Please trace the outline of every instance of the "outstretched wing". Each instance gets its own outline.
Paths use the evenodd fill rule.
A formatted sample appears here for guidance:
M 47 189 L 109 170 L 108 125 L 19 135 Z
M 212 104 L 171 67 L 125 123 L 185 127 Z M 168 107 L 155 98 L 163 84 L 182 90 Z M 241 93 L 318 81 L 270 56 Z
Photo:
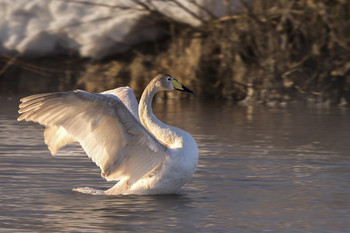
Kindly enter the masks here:
M 47 144 L 50 151 L 52 155 L 56 154 L 58 150 L 66 145 L 75 141 L 64 128 L 55 126 L 46 126 L 44 133 L 45 143 Z M 140 122 L 138 111 L 138 103 L 132 89 L 128 87 L 121 87 L 114 89 L 105 91 L 100 94 L 111 94 L 117 96 L 124 104 L 136 119 Z
M 118 180 L 124 177 L 128 177 L 130 185 L 149 172 L 162 162 L 166 155 L 168 149 L 143 127 L 118 97 L 110 94 L 103 94 L 91 93 L 78 90 L 76 91 L 62 92 L 34 95 L 22 99 L 21 101 L 19 113 L 21 113 L 18 120 L 34 121 L 46 126 L 45 134 L 52 129 L 55 133 L 51 133 L 51 141 L 56 136 L 58 137 L 60 133 L 70 135 L 72 141 L 78 141 L 81 145 L 89 157 L 101 168 L 101 175 L 108 180 Z

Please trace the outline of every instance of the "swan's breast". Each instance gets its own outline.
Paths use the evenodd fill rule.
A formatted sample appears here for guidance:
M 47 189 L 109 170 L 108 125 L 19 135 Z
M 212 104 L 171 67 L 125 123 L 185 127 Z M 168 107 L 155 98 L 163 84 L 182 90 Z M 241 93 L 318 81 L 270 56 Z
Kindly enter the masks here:
M 197 145 L 195 141 L 191 135 L 187 134 L 182 136 L 182 146 L 173 148 L 170 148 L 171 156 L 169 156 L 169 160 L 167 164 L 167 171 L 165 172 L 165 176 L 170 175 L 169 179 L 171 179 L 175 182 L 181 187 L 189 181 L 194 173 L 197 166 L 198 160 L 198 149 Z

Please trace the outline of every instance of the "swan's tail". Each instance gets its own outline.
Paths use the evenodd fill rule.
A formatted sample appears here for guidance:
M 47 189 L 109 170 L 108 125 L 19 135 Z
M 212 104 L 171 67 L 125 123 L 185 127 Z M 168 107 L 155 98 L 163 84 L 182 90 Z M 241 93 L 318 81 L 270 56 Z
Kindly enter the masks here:
M 82 193 L 86 194 L 95 195 L 105 195 L 105 192 L 103 190 L 99 190 L 87 187 L 77 187 L 79 188 L 74 188 L 73 191 Z

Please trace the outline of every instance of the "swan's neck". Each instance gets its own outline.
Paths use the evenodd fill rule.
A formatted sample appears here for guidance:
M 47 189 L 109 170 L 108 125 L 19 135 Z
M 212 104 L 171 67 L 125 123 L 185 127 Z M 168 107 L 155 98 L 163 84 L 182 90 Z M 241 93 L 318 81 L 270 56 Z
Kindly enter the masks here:
M 152 101 L 155 94 L 160 91 L 155 85 L 151 82 L 146 88 L 143 93 L 140 100 L 139 107 L 139 112 L 140 120 L 144 127 L 151 133 L 160 141 L 169 147 L 175 147 L 179 144 L 182 144 L 182 136 L 177 134 L 180 132 L 177 132 L 179 129 L 165 124 L 155 117 L 155 116 L 152 112 Z

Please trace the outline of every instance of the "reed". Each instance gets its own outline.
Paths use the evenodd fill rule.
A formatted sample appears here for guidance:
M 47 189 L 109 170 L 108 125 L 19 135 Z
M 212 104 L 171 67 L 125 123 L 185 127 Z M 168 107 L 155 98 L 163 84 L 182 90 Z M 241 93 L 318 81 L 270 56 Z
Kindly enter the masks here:
M 319 102 L 329 102 L 334 105 L 345 101 L 349 103 L 350 99 L 350 2 L 346 1 L 291 0 L 274 0 L 256 1 L 250 5 L 241 0 L 244 6 L 240 13 L 207 22 L 198 30 L 179 30 L 177 35 L 173 37 L 173 44 L 183 44 L 182 48 L 169 49 L 167 57 L 172 57 L 173 62 L 172 67 L 176 67 L 178 63 L 193 63 L 194 56 L 197 63 L 188 69 L 179 69 L 179 75 L 196 75 L 194 81 L 200 88 L 200 93 L 207 97 L 231 99 L 238 101 L 247 98 L 257 101 L 268 102 L 274 101 L 281 102 L 289 101 L 301 98 Z M 193 40 L 200 44 L 194 50 Z M 202 88 L 208 85 L 212 87 L 209 91 Z M 186 50 L 192 51 L 192 57 L 186 54 Z M 190 62 L 180 61 L 183 59 L 190 60 Z M 195 54 L 196 50 L 201 54 Z

